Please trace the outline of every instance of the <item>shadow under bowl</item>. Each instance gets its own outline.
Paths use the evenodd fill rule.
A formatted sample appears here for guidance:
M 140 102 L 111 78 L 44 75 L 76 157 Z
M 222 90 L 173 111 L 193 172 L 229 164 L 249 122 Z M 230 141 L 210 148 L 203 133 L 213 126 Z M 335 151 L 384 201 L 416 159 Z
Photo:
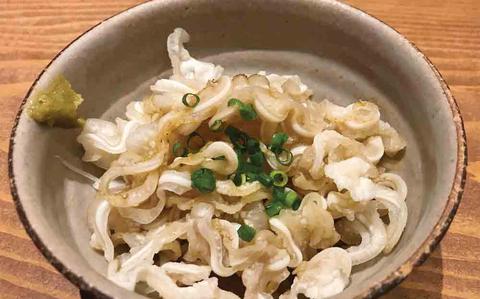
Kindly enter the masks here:
M 381 108 L 382 118 L 390 123 L 407 139 L 408 147 L 402 160 L 387 161 L 392 170 L 405 178 L 409 189 L 408 199 L 409 219 L 402 238 L 392 253 L 354 269 L 350 284 L 345 291 L 333 298 L 371 298 L 383 293 L 403 280 L 415 266 L 421 263 L 443 236 L 454 215 L 463 191 L 466 163 L 466 141 L 462 121 L 456 104 L 447 86 L 433 66 L 411 43 L 387 25 L 355 8 L 333 1 L 285 0 L 250 1 L 246 0 L 165 0 L 149 2 L 130 9 L 99 24 L 74 41 L 55 58 L 34 83 L 23 104 L 45 87 L 59 74 L 63 74 L 85 99 L 80 112 L 84 116 L 110 119 L 123 114 L 126 103 L 140 99 L 148 93 L 148 86 L 170 67 L 166 49 L 166 37 L 176 27 L 183 27 L 191 34 L 192 40 L 187 46 L 193 56 L 222 65 L 228 73 L 267 71 L 282 74 L 298 74 L 313 90 L 316 101 L 326 98 L 338 104 L 347 104 L 358 99 L 373 101 Z M 75 140 L 78 131 L 42 127 L 30 120 L 22 104 L 12 132 L 9 156 L 9 170 L 12 194 L 20 217 L 32 239 L 51 263 L 76 285 L 98 297 L 115 298 L 143 298 L 143 296 L 122 289 L 105 278 L 106 266 L 103 256 L 90 248 L 86 209 L 94 193 L 85 180 L 68 171 L 55 158 L 56 154 L 88 170 L 80 161 L 82 150 Z

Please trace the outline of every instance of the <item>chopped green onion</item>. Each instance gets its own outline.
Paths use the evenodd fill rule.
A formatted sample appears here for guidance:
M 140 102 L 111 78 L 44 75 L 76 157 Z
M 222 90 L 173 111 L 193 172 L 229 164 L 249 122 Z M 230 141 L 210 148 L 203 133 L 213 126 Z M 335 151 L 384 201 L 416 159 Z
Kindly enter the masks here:
M 182 103 L 186 106 L 192 108 L 196 106 L 197 106 L 200 101 L 200 97 L 196 94 L 190 93 L 186 93 L 188 94 L 183 95 L 182 99 Z M 189 99 L 190 97 L 190 101 Z
M 270 177 L 272 178 L 274 186 L 281 187 L 285 186 L 288 182 L 288 177 L 286 173 L 282 171 L 275 170 L 270 173 Z
M 283 204 L 280 202 L 275 200 L 270 202 L 265 206 L 265 211 L 268 216 L 271 217 L 278 215 L 283 208 Z
M 188 137 L 186 144 L 187 144 L 187 148 L 192 152 L 197 152 L 205 145 L 205 141 L 202 136 L 198 133 L 196 132 L 192 132 Z
M 247 178 L 246 174 L 243 173 L 239 176 L 241 177 L 241 181 L 240 185 L 242 185 L 246 183 L 247 179 Z
M 240 106 L 244 104 L 241 100 L 235 98 L 231 98 L 228 102 L 228 105 L 229 107 L 234 106 Z
M 253 138 L 249 138 L 247 141 L 246 145 L 247 151 L 249 154 L 253 154 L 260 151 L 260 145 L 259 141 Z
M 291 208 L 295 205 L 297 201 L 300 202 L 300 201 L 299 197 L 295 191 L 288 191 L 285 195 L 285 196 L 283 200 L 284 205 L 290 208 Z
M 225 133 L 229 138 L 231 142 L 234 146 L 242 149 L 245 148 L 249 138 L 248 135 L 234 127 L 230 126 L 229 126 L 225 129 Z
M 257 118 L 257 114 L 252 104 L 246 104 L 242 106 L 239 108 L 240 115 L 244 120 L 249 121 L 255 120 Z
M 275 153 L 280 153 L 281 149 L 282 151 L 283 146 L 288 139 L 288 135 L 286 133 L 280 132 L 281 133 L 276 133 L 273 135 L 270 147 L 270 150 Z
M 301 199 L 297 200 L 293 203 L 291 208 L 294 210 L 298 210 L 298 208 L 299 208 L 301 204 L 301 200 L 299 200 Z
M 285 188 L 283 187 L 279 187 L 273 186 L 272 191 L 272 200 L 280 202 L 280 203 L 284 201 L 285 194 Z
M 188 150 L 185 148 L 184 147 L 182 151 L 182 146 L 180 142 L 178 142 L 173 145 L 172 151 L 175 157 L 186 157 L 188 153 Z
M 244 224 L 243 224 L 238 228 L 237 232 L 238 236 L 243 240 L 247 242 L 250 242 L 255 237 L 256 231 L 254 228 L 248 225 Z
M 248 172 L 247 174 L 246 172 L 246 178 L 247 182 L 252 182 L 258 180 L 258 176 L 257 174 L 252 172 Z
M 241 171 L 243 173 L 259 173 L 263 171 L 263 169 L 262 168 L 252 164 L 253 163 L 246 162 L 239 166 L 239 171 Z
M 282 165 L 285 166 L 289 166 L 293 161 L 293 156 L 292 152 L 286 149 L 282 148 L 279 152 L 275 153 L 276 160 Z
M 236 186 L 240 186 L 246 183 L 247 179 L 247 177 L 245 173 L 237 173 L 233 179 L 233 181 Z
M 227 158 L 223 155 L 222 155 L 220 156 L 218 156 L 211 159 L 213 160 L 224 160 Z
M 255 153 L 251 155 L 250 156 L 250 162 L 254 165 L 259 167 L 263 167 L 265 160 L 265 159 L 262 152 L 260 151 L 259 151 Z
M 272 180 L 269 175 L 265 174 L 266 173 L 262 173 L 257 176 L 257 180 L 263 185 L 266 187 L 271 187 L 272 185 Z
M 217 132 L 221 131 L 224 123 L 222 120 L 218 119 L 216 120 L 215 120 L 213 124 L 209 127 L 211 131 Z
M 191 175 L 192 187 L 196 189 L 202 193 L 207 193 L 212 192 L 215 190 L 216 186 L 216 179 L 211 169 L 201 168 L 199 169 L 194 171 Z
M 240 115 L 243 119 L 247 121 L 251 121 L 257 118 L 257 114 L 252 104 L 246 104 L 244 103 L 240 100 L 235 98 L 231 98 L 228 103 L 228 106 L 237 106 L 239 110 Z

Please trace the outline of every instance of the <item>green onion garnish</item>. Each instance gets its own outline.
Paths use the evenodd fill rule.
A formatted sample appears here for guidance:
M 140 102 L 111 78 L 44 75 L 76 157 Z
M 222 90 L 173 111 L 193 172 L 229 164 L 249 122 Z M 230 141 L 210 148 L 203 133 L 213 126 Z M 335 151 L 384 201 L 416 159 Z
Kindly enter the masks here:
M 239 109 L 240 113 L 240 115 L 244 120 L 249 121 L 255 120 L 257 118 L 257 114 L 252 104 L 246 104 Z
M 248 225 L 244 224 L 243 224 L 238 228 L 237 232 L 238 236 L 243 240 L 247 242 L 250 242 L 255 237 L 256 231 L 254 228 Z
M 286 173 L 282 171 L 275 170 L 270 173 L 270 177 L 272 178 L 273 184 L 274 186 L 281 187 L 285 186 L 288 182 L 288 177 Z
M 243 173 L 239 176 L 241 177 L 241 181 L 240 185 L 242 185 L 246 183 L 247 181 L 247 175 L 244 173 Z
M 248 135 L 234 127 L 230 126 L 229 126 L 225 129 L 225 133 L 229 138 L 234 147 L 237 147 L 241 149 L 245 148 L 246 145 L 248 141 L 249 137 Z
M 272 185 L 272 178 L 268 175 L 264 173 L 260 173 L 262 174 L 257 175 L 256 179 L 264 186 L 267 187 L 271 187 Z
M 281 132 L 279 133 L 275 133 L 272 138 L 272 140 L 270 146 L 270 150 L 275 153 L 280 153 L 283 147 L 283 146 L 288 139 L 288 135 L 285 133 Z
M 286 194 L 285 192 L 285 188 L 283 187 L 279 187 L 273 186 L 272 191 L 272 200 L 280 202 L 280 203 L 284 201 L 284 198 Z
M 281 210 L 283 209 L 283 205 L 281 202 L 273 200 L 274 201 L 269 202 L 265 207 L 265 211 L 268 216 L 271 217 L 278 215 Z
M 216 120 L 215 120 L 213 124 L 209 128 L 211 131 L 218 132 L 222 130 L 223 124 L 224 124 L 222 120 L 218 119 Z
M 211 169 L 201 168 L 199 169 L 194 171 L 191 175 L 191 181 L 192 187 L 196 189 L 202 193 L 208 193 L 214 191 L 216 187 L 216 179 Z
M 173 145 L 172 151 L 175 157 L 186 157 L 188 154 L 188 150 L 185 148 L 182 149 L 182 146 L 180 142 L 178 142 Z
M 298 208 L 299 208 L 301 204 L 301 200 L 299 200 L 301 199 L 297 200 L 293 203 L 291 208 L 294 210 L 298 210 Z
M 247 174 L 246 172 L 246 181 L 248 182 L 252 182 L 258 180 L 258 176 L 257 174 L 252 172 L 248 172 Z
M 246 183 L 247 181 L 247 177 L 245 173 L 238 173 L 234 176 L 233 181 L 236 186 L 240 186 Z
M 228 106 L 237 106 L 239 110 L 240 115 L 243 119 L 247 121 L 251 121 L 257 118 L 257 114 L 252 104 L 246 104 L 241 101 L 241 100 L 233 98 L 231 98 L 228 103 Z
M 182 99 L 182 103 L 186 106 L 192 108 L 196 106 L 197 106 L 200 101 L 200 97 L 196 94 L 190 93 L 186 93 L 188 94 L 183 95 Z
M 244 104 L 241 100 L 235 98 L 231 98 L 228 102 L 228 105 L 229 107 L 234 106 L 240 106 Z
M 300 201 L 299 197 L 295 191 L 288 191 L 285 195 L 285 196 L 283 200 L 284 205 L 290 208 L 291 208 L 295 205 L 297 201 L 300 202 Z
M 250 163 L 258 167 L 263 167 L 265 160 L 265 159 L 262 152 L 260 151 L 259 151 L 255 153 L 250 155 Z
M 283 148 L 279 150 L 281 151 L 275 153 L 276 160 L 282 165 L 285 166 L 289 166 L 293 161 L 293 156 L 292 152 L 286 149 Z
M 253 138 L 249 138 L 247 141 L 246 145 L 247 151 L 249 154 L 253 154 L 261 151 L 260 149 L 260 145 L 259 141 Z
M 186 143 L 189 150 L 194 153 L 199 151 L 205 144 L 205 140 L 203 138 L 199 133 L 195 132 L 192 132 L 188 137 Z

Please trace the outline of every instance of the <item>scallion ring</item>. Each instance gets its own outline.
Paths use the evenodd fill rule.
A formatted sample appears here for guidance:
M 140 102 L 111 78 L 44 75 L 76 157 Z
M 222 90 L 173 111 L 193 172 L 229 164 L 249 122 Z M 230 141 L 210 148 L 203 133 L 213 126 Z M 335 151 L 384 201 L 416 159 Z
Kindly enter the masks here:
M 240 184 L 241 185 L 245 184 L 247 181 L 247 175 L 244 173 L 243 172 L 240 176 L 241 179 Z
M 245 148 L 249 138 L 245 133 L 232 126 L 228 126 L 225 130 L 225 133 L 229 138 L 234 147 L 243 148 Z
M 191 175 L 191 186 L 196 189 L 202 193 L 209 193 L 214 191 L 216 187 L 216 179 L 212 171 L 212 170 L 205 168 L 201 168 L 199 169 L 194 171 Z
M 235 106 L 239 106 L 243 105 L 243 102 L 241 100 L 234 98 L 232 98 L 228 101 L 228 105 L 229 107 L 237 105 Z
M 291 208 L 294 210 L 298 210 L 301 204 L 301 200 L 299 200 L 301 199 L 297 200 L 293 203 Z
M 288 191 L 285 195 L 283 201 L 284 205 L 290 208 L 292 208 L 296 205 L 297 201 L 299 202 L 300 200 L 298 194 L 294 191 Z
M 288 177 L 286 173 L 282 171 L 275 170 L 270 173 L 270 177 L 272 178 L 273 185 L 278 187 L 282 187 L 286 185 L 288 182 Z
M 273 186 L 272 191 L 272 200 L 274 201 L 283 202 L 286 194 L 285 189 L 284 187 L 279 187 Z
M 178 142 L 174 144 L 172 150 L 174 156 L 177 157 L 186 157 L 188 153 L 188 150 L 185 148 L 182 149 L 182 146 L 180 142 Z
M 188 137 L 186 143 L 189 150 L 194 153 L 201 149 L 205 144 L 205 140 L 203 138 L 199 133 L 195 132 L 192 132 Z
M 237 232 L 238 236 L 244 241 L 249 242 L 255 237 L 256 231 L 254 228 L 248 225 L 244 224 L 243 224 L 238 228 Z
M 271 187 L 272 185 L 272 178 L 268 175 L 264 173 L 262 173 L 257 176 L 257 180 L 264 186 L 267 187 Z
M 229 107 L 233 106 L 237 106 L 239 110 L 240 116 L 241 116 L 243 120 L 250 121 L 254 120 L 257 118 L 257 114 L 252 104 L 246 104 L 244 103 L 240 100 L 235 98 L 231 98 L 228 102 Z
M 246 183 L 247 181 L 247 177 L 245 173 L 236 173 L 232 180 L 236 186 L 240 186 Z
M 196 94 L 192 93 L 186 93 L 182 98 L 182 103 L 186 106 L 190 108 L 197 106 L 200 101 L 200 97 Z
M 221 131 L 224 123 L 222 120 L 218 119 L 213 122 L 212 126 L 209 127 L 210 130 L 214 132 L 218 132 Z
M 285 166 L 290 166 L 293 161 L 293 156 L 292 152 L 286 149 L 282 148 L 279 152 L 275 153 L 276 160 L 282 165 Z
M 268 216 L 271 217 L 278 215 L 283 208 L 283 204 L 281 202 L 277 201 L 272 201 L 265 206 L 265 211 Z
M 272 138 L 272 140 L 270 146 L 270 150 L 275 153 L 280 153 L 281 149 L 282 151 L 283 146 L 288 139 L 289 138 L 287 134 L 282 132 L 278 132 L 280 133 L 275 133 Z

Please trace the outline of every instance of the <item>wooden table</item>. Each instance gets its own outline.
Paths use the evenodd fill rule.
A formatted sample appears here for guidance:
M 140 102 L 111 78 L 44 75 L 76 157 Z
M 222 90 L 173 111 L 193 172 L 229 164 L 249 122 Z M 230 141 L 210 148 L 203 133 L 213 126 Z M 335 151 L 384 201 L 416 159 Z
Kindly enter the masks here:
M 468 137 L 469 168 L 466 189 L 461 206 L 444 240 L 424 265 L 417 269 L 398 287 L 384 298 L 431 298 L 480 298 L 480 202 L 477 198 L 480 191 L 480 0 L 348 0 L 347 2 L 381 19 L 395 28 L 418 46 L 436 65 L 450 86 L 463 114 Z M 9 191 L 7 169 L 8 139 L 16 111 L 28 88 L 41 70 L 57 52 L 77 36 L 93 25 L 107 17 L 139 2 L 138 0 L 42 0 L 0 0 L 0 298 L 79 298 L 79 291 L 51 266 L 41 255 L 27 235 L 18 219 Z

